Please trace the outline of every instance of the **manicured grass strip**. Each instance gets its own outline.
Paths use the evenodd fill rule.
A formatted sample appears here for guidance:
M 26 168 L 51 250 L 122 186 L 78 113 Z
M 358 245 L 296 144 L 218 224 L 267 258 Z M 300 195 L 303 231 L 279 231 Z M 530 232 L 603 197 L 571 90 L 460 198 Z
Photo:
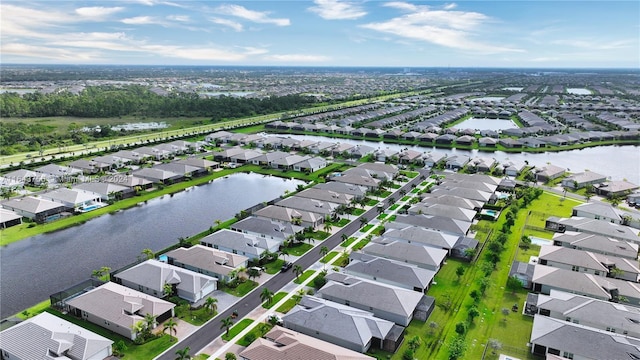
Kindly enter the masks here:
M 411 197 L 409 196 L 405 196 L 401 198 L 401 201 L 408 201 Z
M 45 311 L 50 307 L 51 303 L 50 304 L 50 299 L 47 299 L 15 315 L 17 317 L 21 319 L 25 320 L 30 317 L 32 317 Z
M 411 171 L 400 171 L 400 173 L 410 178 L 414 178 L 419 175 L 419 172 Z
M 243 346 L 249 346 L 255 339 L 260 338 L 272 329 L 274 327 L 270 324 L 267 323 L 263 323 L 256 326 L 251 330 L 243 337 L 235 343 L 238 345 Z
M 350 222 L 350 220 L 345 218 L 341 218 L 337 223 L 336 226 L 340 227 L 344 227 L 346 225 Z
M 230 329 L 228 333 L 226 332 L 222 335 L 222 339 L 226 341 L 228 341 L 232 339 L 243 330 L 251 324 L 255 320 L 249 319 L 243 319 L 231 328 Z
M 341 243 L 342 248 L 343 247 L 347 247 L 357 239 L 356 237 L 349 237 L 349 238 Z
M 369 224 L 365 225 L 362 229 L 361 227 L 360 232 L 366 233 L 368 231 L 374 227 L 374 225 L 372 224 Z
M 313 270 L 307 270 L 302 274 L 298 277 L 299 278 L 294 279 L 294 283 L 299 284 L 303 283 L 303 282 L 315 273 L 315 271 Z
M 339 253 L 336 251 L 331 251 L 320 260 L 321 263 L 326 263 L 330 260 L 336 255 Z
M 354 208 L 350 210 L 350 214 L 353 215 L 357 216 L 362 215 L 365 211 L 365 210 L 357 208 Z
M 397 209 L 399 206 L 398 204 L 395 204 L 393 205 L 388 209 L 392 211 Z
M 271 308 L 283 298 L 288 294 L 285 292 L 279 292 L 274 295 L 269 303 L 265 302 L 262 305 L 262 307 L 266 309 L 270 309 Z
M 296 301 L 298 301 L 293 297 L 289 299 L 285 302 L 285 303 L 275 310 L 277 311 L 277 312 L 285 314 L 289 311 L 296 305 Z
M 377 205 L 379 201 L 374 199 L 369 199 L 366 203 L 367 206 L 373 206 Z
M 337 266 L 341 267 L 345 267 L 349 262 L 349 254 L 344 252 L 338 257 L 338 258 L 333 260 L 331 264 Z
M 371 241 L 368 239 L 362 239 L 362 240 L 355 244 L 352 248 L 353 251 L 356 251 L 361 249 L 369 243 Z
M 225 287 L 221 289 L 229 294 L 239 297 L 241 297 L 245 295 L 255 288 L 259 285 L 257 282 L 249 280 L 246 281 L 240 284 L 235 288 L 230 288 L 225 286 Z

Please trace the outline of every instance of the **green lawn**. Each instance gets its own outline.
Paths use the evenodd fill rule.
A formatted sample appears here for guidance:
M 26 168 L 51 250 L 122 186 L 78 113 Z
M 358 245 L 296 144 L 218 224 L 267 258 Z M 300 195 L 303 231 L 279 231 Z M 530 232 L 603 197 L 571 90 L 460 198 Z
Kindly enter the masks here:
M 340 246 L 347 248 L 345 247 L 347 247 L 357 239 L 356 237 L 349 237 L 348 239 L 342 242 Z
M 405 202 L 406 201 L 410 200 L 411 197 L 409 196 L 405 196 L 401 198 L 401 201 Z
M 343 252 L 338 258 L 333 260 L 331 264 L 337 266 L 341 267 L 345 267 L 349 262 L 349 254 L 345 252 Z
M 264 268 L 266 273 L 271 275 L 275 274 L 280 271 L 281 268 L 285 261 L 281 259 L 277 259 L 273 261 L 263 265 Z
M 294 280 L 293 282 L 297 284 L 301 284 L 307 279 L 315 273 L 315 271 L 313 270 L 307 270 Z
M 264 302 L 262 305 L 262 307 L 266 309 L 270 309 L 271 308 L 283 298 L 288 294 L 285 292 L 279 292 L 275 294 L 272 299 L 270 303 Z
M 263 336 L 273 328 L 272 324 L 267 323 L 263 323 L 256 326 L 251 330 L 243 337 L 235 343 L 238 345 L 243 346 L 249 346 L 254 340 Z
M 368 231 L 374 227 L 374 225 L 372 224 L 369 224 L 365 225 L 362 229 L 361 227 L 360 232 L 366 233 Z
M 523 249 L 525 248 L 519 247 L 517 250 L 517 254 L 515 260 L 518 261 L 528 263 L 531 256 L 538 256 L 540 250 L 540 246 L 539 245 L 531 244 L 528 249 Z
M 368 201 L 366 203 L 367 206 L 373 206 L 377 205 L 379 201 L 374 199 L 368 199 Z
M 365 211 L 364 209 L 355 208 L 351 208 L 350 210 L 350 214 L 356 216 L 362 215 Z
M 243 297 L 244 296 L 259 285 L 256 281 L 248 280 L 240 284 L 235 288 L 230 288 L 226 286 L 223 287 L 219 290 L 223 290 L 229 294 L 239 297 Z
M 361 240 L 352 247 L 352 250 L 355 251 L 362 249 L 365 246 L 371 241 L 365 238 Z
M 295 256 L 300 256 L 304 254 L 308 251 L 314 247 L 310 244 L 304 243 L 298 243 L 288 248 L 289 254 Z
M 229 332 L 222 335 L 222 339 L 226 341 L 228 341 L 232 339 L 243 330 L 251 324 L 255 320 L 249 319 L 243 319 L 232 327 L 233 328 L 230 328 Z
M 349 223 L 351 221 L 348 219 L 344 218 L 340 218 L 336 224 L 333 224 L 339 227 L 343 227 Z
M 414 178 L 419 175 L 419 172 L 413 171 L 400 171 L 401 174 L 410 178 Z
M 277 312 L 285 314 L 293 308 L 297 303 L 297 299 L 294 296 L 289 299 L 282 305 L 278 308 L 276 310 Z
M 310 234 L 310 236 L 312 239 L 321 241 L 326 239 L 330 234 L 328 232 L 317 230 L 319 231 L 314 231 L 311 233 L 305 233 L 305 238 L 307 238 Z M 340 225 L 341 221 L 340 221 L 338 225 L 339 226 L 343 226 L 345 225 Z M 345 220 L 347 221 L 348 224 L 348 220 L 346 219 L 342 219 Z
M 339 253 L 336 251 L 331 251 L 320 260 L 321 263 L 326 263 L 336 255 Z
M 398 204 L 395 204 L 393 205 L 388 209 L 392 211 L 397 209 L 399 206 Z
M 198 309 L 192 310 L 191 311 L 189 307 L 177 306 L 173 309 L 175 309 L 175 316 L 193 325 L 197 326 L 201 326 L 216 315 L 218 313 L 213 313 L 209 310 L 204 307 L 204 306 Z

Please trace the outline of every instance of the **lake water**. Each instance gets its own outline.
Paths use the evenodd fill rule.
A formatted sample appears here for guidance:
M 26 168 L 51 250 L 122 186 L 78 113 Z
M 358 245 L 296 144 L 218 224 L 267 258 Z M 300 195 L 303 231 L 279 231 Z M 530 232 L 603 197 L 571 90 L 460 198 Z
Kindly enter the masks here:
M 497 131 L 507 129 L 516 128 L 518 127 L 512 120 L 500 119 L 474 118 L 472 117 L 454 126 L 459 129 L 467 129 L 490 130 Z
M 190 190 L 151 200 L 145 204 L 110 215 L 106 215 L 93 219 L 82 225 L 52 233 L 40 235 L 3 247 L 0 253 L 0 316 L 4 318 L 46 299 L 52 294 L 89 278 L 93 270 L 106 266 L 117 269 L 134 261 L 144 248 L 148 248 L 157 251 L 178 242 L 178 237 L 187 237 L 205 230 L 215 224 L 215 220 L 227 220 L 240 211 L 262 202 L 272 200 L 288 191 L 292 191 L 303 182 L 255 174 L 236 174 Z
M 590 95 L 592 94 L 590 90 L 583 88 L 567 88 L 567 93 L 577 95 Z
M 464 154 L 471 157 L 479 156 L 483 157 L 494 158 L 499 161 L 511 160 L 516 161 L 528 161 L 530 165 L 541 167 L 548 163 L 569 169 L 570 172 L 581 172 L 587 169 L 608 176 L 613 180 L 621 180 L 626 179 L 635 184 L 640 184 L 640 146 L 603 146 L 556 152 L 530 153 L 509 153 L 500 151 L 486 152 L 477 150 L 445 149 L 441 148 L 388 143 L 363 140 L 341 139 L 331 139 L 319 136 L 283 134 L 279 135 L 269 134 L 269 136 L 280 136 L 321 141 L 330 141 L 357 145 L 364 144 L 379 149 L 391 149 L 400 150 L 407 148 L 423 152 L 436 152 L 448 154 Z

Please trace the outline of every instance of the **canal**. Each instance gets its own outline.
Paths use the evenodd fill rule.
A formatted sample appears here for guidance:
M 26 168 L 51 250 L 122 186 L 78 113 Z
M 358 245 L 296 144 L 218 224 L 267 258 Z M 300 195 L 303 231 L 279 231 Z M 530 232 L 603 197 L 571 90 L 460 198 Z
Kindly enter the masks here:
M 178 242 L 178 238 L 191 236 L 213 226 L 216 220 L 227 220 L 242 210 L 262 202 L 272 200 L 288 191 L 292 191 L 303 182 L 262 175 L 238 173 L 173 195 L 151 200 L 139 206 L 93 219 L 84 224 L 52 233 L 35 236 L 3 247 L 0 253 L 0 317 L 5 318 L 48 298 L 52 294 L 89 278 L 93 270 L 106 266 L 116 269 L 135 261 L 143 249 L 148 248 L 157 251 Z

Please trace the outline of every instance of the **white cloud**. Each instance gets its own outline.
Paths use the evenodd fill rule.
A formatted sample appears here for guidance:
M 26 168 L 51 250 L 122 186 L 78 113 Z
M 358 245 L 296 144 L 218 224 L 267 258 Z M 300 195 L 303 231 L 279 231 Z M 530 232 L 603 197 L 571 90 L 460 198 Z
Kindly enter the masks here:
M 523 52 L 519 49 L 492 45 L 475 39 L 476 33 L 485 24 L 489 22 L 490 18 L 483 14 L 475 12 L 436 10 L 432 10 L 427 6 L 418 6 L 402 2 L 385 3 L 385 6 L 405 10 L 407 14 L 380 22 L 360 25 L 364 28 L 388 34 L 392 34 L 401 38 L 426 42 L 452 48 L 485 53 L 514 52 Z
M 97 7 L 84 7 L 75 9 L 75 13 L 81 17 L 90 19 L 97 20 L 103 19 L 115 13 L 123 11 L 125 9 L 122 7 L 103 7 L 99 6 Z
M 636 46 L 637 48 L 637 42 L 633 40 L 629 39 L 625 40 L 607 41 L 596 39 L 563 39 L 551 41 L 552 44 L 564 46 L 569 46 L 574 47 L 579 49 L 602 50 L 611 50 L 629 48 Z
M 453 3 L 448 3 L 450 4 L 445 4 L 443 8 L 446 10 L 452 10 L 456 8 L 457 8 L 457 4 Z
M 191 20 L 189 16 L 187 15 L 169 15 L 165 17 L 168 19 L 168 20 L 182 22 L 188 22 Z
M 342 2 L 338 0 L 314 0 L 315 6 L 309 8 L 309 10 L 317 14 L 321 17 L 328 20 L 350 20 L 360 18 L 368 14 L 361 7 L 350 3 Z
M 138 17 L 126 18 L 121 20 L 122 23 L 134 25 L 147 25 L 154 24 L 165 25 L 167 24 L 163 21 L 159 19 L 149 16 L 136 16 Z
M 214 17 L 209 19 L 213 23 L 229 27 L 238 32 L 239 32 L 243 31 L 243 25 L 239 23 L 232 20 Z
M 289 19 L 285 18 L 273 18 L 269 17 L 270 12 L 262 12 L 250 10 L 244 7 L 239 5 L 226 4 L 219 6 L 214 11 L 220 14 L 234 16 L 257 23 L 261 23 L 272 24 L 279 26 L 288 26 L 291 24 Z
M 263 59 L 268 61 L 289 62 L 293 62 L 297 63 L 304 62 L 325 62 L 331 60 L 331 58 L 326 56 L 318 55 L 296 54 L 282 54 L 278 55 L 274 54 L 272 55 L 264 56 Z
M 21 43 L 2 43 L 0 46 L 3 56 L 10 55 L 22 57 L 46 59 L 61 61 L 94 61 L 101 58 L 98 53 L 94 51 L 86 52 L 79 52 L 75 50 L 53 47 L 33 45 Z

